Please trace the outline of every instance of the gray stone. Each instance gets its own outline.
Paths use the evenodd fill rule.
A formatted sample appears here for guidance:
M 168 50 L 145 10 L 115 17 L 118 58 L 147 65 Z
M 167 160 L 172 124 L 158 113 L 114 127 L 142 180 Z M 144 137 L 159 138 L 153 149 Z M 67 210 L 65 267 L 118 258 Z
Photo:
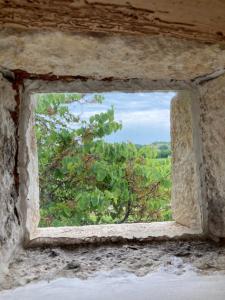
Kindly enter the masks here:
M 62 76 L 69 76 L 67 75 L 92 77 L 96 79 L 112 77 L 118 79 L 136 78 L 154 80 L 190 80 L 225 68 L 225 48 L 218 44 L 204 44 L 199 42 L 168 37 L 154 36 L 112 35 L 96 36 L 85 34 L 58 32 L 32 33 L 6 33 L 0 30 L 0 66 L 10 70 L 21 70 L 33 74 L 52 74 Z
M 20 242 L 21 228 L 21 220 L 18 197 L 18 187 L 16 183 L 17 178 L 16 163 L 17 148 L 16 135 L 16 126 L 17 128 L 15 112 L 16 107 L 15 94 L 11 84 L 0 75 L 0 153 L 0 274 L 4 269 L 4 267 L 11 257 Z
M 198 150 L 195 144 L 196 127 L 195 125 L 193 107 L 193 102 L 198 100 L 197 93 L 192 91 L 180 91 L 171 103 L 171 129 L 172 163 L 172 205 L 173 217 L 176 222 L 191 228 L 202 228 L 201 211 L 201 196 L 199 192 L 200 188 L 200 184 L 199 163 L 197 153 Z
M 225 76 L 222 76 L 214 80 L 207 82 L 200 87 L 201 96 L 200 105 L 200 115 L 201 121 L 200 125 L 202 138 L 202 143 L 205 190 L 205 214 L 207 230 L 211 236 L 218 237 L 225 237 Z

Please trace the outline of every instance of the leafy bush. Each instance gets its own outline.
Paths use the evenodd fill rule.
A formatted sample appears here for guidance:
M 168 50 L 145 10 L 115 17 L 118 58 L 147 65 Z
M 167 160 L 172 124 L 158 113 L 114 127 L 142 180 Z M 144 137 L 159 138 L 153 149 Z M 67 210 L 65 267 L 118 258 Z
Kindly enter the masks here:
M 41 216 L 40 226 L 55 226 L 134 222 L 145 222 L 171 220 L 170 199 L 171 181 L 170 177 L 171 167 L 170 158 L 158 159 L 158 149 L 149 145 L 139 147 L 131 143 L 105 143 L 104 137 L 121 129 L 122 125 L 114 120 L 114 107 L 103 113 L 93 115 L 88 120 L 82 119 L 82 115 L 75 115 L 70 112 L 69 105 L 75 101 L 84 102 L 83 96 L 78 94 L 44 94 L 38 96 L 36 114 L 36 133 L 38 146 Z M 102 103 L 103 98 L 97 95 L 90 101 Z

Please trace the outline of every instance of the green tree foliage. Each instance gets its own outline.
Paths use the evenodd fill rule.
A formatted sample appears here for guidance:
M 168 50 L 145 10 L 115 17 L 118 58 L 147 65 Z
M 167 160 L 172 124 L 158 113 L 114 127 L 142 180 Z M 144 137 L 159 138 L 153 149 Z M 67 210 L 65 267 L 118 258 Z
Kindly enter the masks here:
M 75 115 L 71 113 L 69 107 L 72 102 L 78 101 L 82 106 L 84 102 L 83 95 L 77 94 L 43 94 L 38 96 L 36 114 L 36 132 L 38 147 L 41 212 L 41 226 L 56 226 L 110 223 L 163 221 L 171 219 L 170 202 L 170 196 L 171 182 L 170 177 L 171 163 L 169 158 L 157 159 L 158 153 L 155 147 L 147 146 L 139 147 L 131 143 L 106 143 L 103 138 L 108 135 L 121 129 L 122 125 L 114 120 L 114 108 L 112 107 L 105 112 L 93 115 L 88 120 L 82 119 L 82 115 Z M 88 102 L 102 103 L 103 98 L 97 94 Z

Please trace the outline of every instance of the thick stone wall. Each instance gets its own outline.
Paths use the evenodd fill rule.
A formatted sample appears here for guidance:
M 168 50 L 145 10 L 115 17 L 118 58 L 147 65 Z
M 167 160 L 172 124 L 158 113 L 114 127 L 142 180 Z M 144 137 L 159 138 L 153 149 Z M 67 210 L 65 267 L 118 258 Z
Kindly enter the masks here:
M 17 152 L 17 142 L 16 137 L 17 131 L 16 127 L 17 115 L 16 108 L 17 110 L 17 104 L 15 100 L 15 92 L 11 84 L 0 75 L 0 153 L 0 276 L 3 269 L 16 247 L 20 243 L 21 221 L 19 212 L 18 191 L 17 164 L 16 160 Z
M 200 183 L 199 162 L 197 150 L 198 130 L 196 127 L 196 122 L 194 114 L 194 104 L 193 102 L 198 100 L 198 95 L 192 91 L 180 91 L 171 103 L 171 131 L 172 153 L 172 202 L 173 216 L 174 220 L 183 225 L 193 228 L 202 228 L 201 211 L 201 203 Z
M 142 34 L 157 34 L 170 35 L 206 41 L 216 41 L 224 40 L 225 34 L 225 24 L 224 15 L 225 5 L 224 1 L 218 0 L 200 0 L 199 1 L 193 0 L 186 1 L 182 0 L 165 1 L 165 0 L 150 1 L 144 0 L 67 0 L 12 0 L 8 1 L 4 0 L 0 0 L 0 26 L 4 28 L 13 28 L 29 30 L 52 30 L 85 32 L 101 32 Z
M 205 231 L 215 237 L 225 237 L 225 76 L 223 76 L 205 83 L 200 86 L 201 97 L 200 104 L 200 114 L 201 124 L 200 122 L 202 140 L 203 162 L 204 170 L 205 192 Z
M 165 38 L 159 36 L 155 36 L 112 35 L 86 34 L 55 32 L 43 32 L 27 33 L 7 32 L 0 30 L 0 67 L 10 70 L 21 70 L 37 76 L 38 74 L 47 75 L 52 74 L 58 76 L 84 76 L 96 79 L 129 79 L 134 78 L 138 79 L 159 80 L 192 80 L 212 73 L 216 71 L 222 71 L 225 66 L 225 46 L 221 44 L 211 45 L 169 37 Z

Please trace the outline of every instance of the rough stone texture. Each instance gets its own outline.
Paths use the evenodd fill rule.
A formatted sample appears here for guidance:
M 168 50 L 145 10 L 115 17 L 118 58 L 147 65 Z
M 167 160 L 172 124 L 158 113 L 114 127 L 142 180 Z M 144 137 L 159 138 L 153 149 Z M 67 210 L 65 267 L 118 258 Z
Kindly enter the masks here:
M 164 242 L 160 242 L 152 242 L 148 244 L 129 243 L 126 245 L 103 245 L 99 247 L 87 246 L 72 248 L 56 248 L 50 247 L 46 249 L 35 249 L 23 251 L 16 256 L 10 265 L 8 273 L 3 280 L 0 286 L 0 290 L 13 288 L 19 286 L 32 282 L 43 280 L 51 280 L 57 278 L 79 278 L 86 279 L 97 275 L 95 274 L 102 271 L 124 271 L 135 274 L 138 276 L 143 276 L 156 271 L 163 271 L 178 275 L 189 275 L 188 272 L 197 272 L 198 274 L 207 275 L 215 273 L 225 274 L 225 247 L 214 244 L 204 241 L 168 241 Z M 175 299 L 183 299 L 183 295 Z M 149 295 L 144 299 L 149 299 Z M 193 279 L 196 284 L 196 278 Z
M 206 213 L 205 218 L 207 218 L 207 230 L 212 236 L 219 237 L 225 237 L 225 76 L 222 76 L 214 80 L 207 82 L 200 87 L 201 95 L 200 107 L 201 119 L 201 124 L 202 145 L 205 181 L 205 203 L 206 207 L 205 209 Z
M 197 154 L 198 149 L 195 144 L 196 127 L 194 121 L 194 113 L 198 113 L 193 111 L 193 102 L 198 100 L 197 94 L 192 91 L 180 91 L 171 103 L 171 129 L 172 163 L 172 208 L 174 220 L 183 225 L 193 228 L 202 228 L 201 211 L 200 177 L 199 168 L 199 164 Z
M 20 241 L 20 221 L 18 197 L 18 192 L 16 184 L 16 157 L 17 149 L 16 136 L 15 111 L 16 107 L 15 94 L 11 84 L 0 75 L 0 152 L 0 273 L 4 270 L 4 266 L 11 256 L 15 249 L 15 247 Z
M 52 80 L 48 78 L 40 79 L 34 76 L 32 79 L 28 79 L 24 80 L 23 84 L 25 88 L 25 92 L 28 97 L 38 93 L 65 92 L 71 92 L 86 93 L 91 92 L 95 93 L 116 91 L 133 92 L 149 91 L 160 90 L 168 90 L 189 89 L 196 87 L 189 82 L 181 81 L 169 81 L 164 80 L 154 81 L 146 79 L 129 79 L 125 80 L 117 79 L 113 79 L 105 80 L 107 79 L 98 80 L 91 78 L 77 78 L 71 77 L 67 78 L 61 77 Z
M 107 241 L 107 234 L 110 241 L 119 241 L 122 236 L 129 241 L 138 238 L 152 240 L 157 234 L 161 239 L 201 233 L 202 223 L 206 234 L 215 237 L 225 237 L 225 96 L 225 75 L 211 81 L 212 78 L 225 73 L 225 2 L 220 0 L 207 0 L 191 1 L 177 0 L 171 1 L 121 0 L 51 0 L 0 0 L 0 69 L 13 83 L 13 87 L 20 87 L 21 108 L 19 133 L 20 139 L 19 150 L 17 147 L 18 105 L 12 85 L 0 76 L 0 276 L 4 273 L 6 264 L 20 243 L 33 237 L 36 245 L 52 243 L 54 234 L 56 243 L 68 242 Z M 177 123 L 172 122 L 173 150 L 173 199 L 174 217 L 177 222 L 191 228 L 187 228 L 173 224 L 166 228 L 160 224 L 141 225 L 137 228 L 133 225 L 112 228 L 104 227 L 97 231 L 90 227 L 84 232 L 85 228 L 77 230 L 57 229 L 52 230 L 42 229 L 35 230 L 39 219 L 37 166 L 36 147 L 32 129 L 33 120 L 30 93 L 41 91 L 94 91 L 119 90 L 140 91 L 155 89 L 191 89 L 194 85 L 200 85 L 201 100 L 198 108 L 198 97 L 194 99 L 183 92 L 175 101 L 172 108 L 173 118 L 177 118 Z M 20 279 L 25 274 L 29 280 L 34 278 L 38 272 L 42 273 L 46 261 L 45 256 L 40 268 L 33 267 L 32 277 L 28 276 L 30 271 L 19 273 Z M 20 76 L 12 77 L 18 69 L 34 79 L 24 83 Z M 65 78 L 62 76 L 77 76 L 75 85 Z M 146 261 L 146 253 L 139 253 L 136 259 Z M 37 252 L 31 259 L 32 263 L 36 263 Z M 211 255 L 206 263 L 213 266 Z M 224 257 L 216 266 L 224 265 Z M 200 132 L 198 117 L 200 111 Z M 47 270 L 54 266 L 49 263 Z M 48 254 L 52 263 L 52 253 Z M 48 79 L 56 82 L 47 83 Z M 11 271 L 15 270 L 16 261 Z M 62 267 L 67 263 L 62 261 Z
M 30 235 L 35 231 L 39 223 L 40 218 L 39 211 L 39 191 L 38 168 L 38 159 L 36 139 L 34 130 L 35 118 L 35 100 L 30 94 L 23 90 L 21 97 L 21 109 L 19 129 L 19 134 L 20 138 L 19 143 L 19 161 L 18 165 L 20 177 L 20 192 L 21 204 L 23 216 L 23 224 L 25 239 L 25 241 L 30 239 Z
M 188 80 L 214 72 L 224 70 L 225 66 L 225 46 L 217 44 L 213 45 L 204 44 L 194 41 L 189 41 L 173 38 L 166 38 L 158 36 L 107 35 L 76 34 L 59 32 L 25 33 L 13 33 L 0 31 L 0 67 L 12 70 L 20 69 L 29 73 L 42 74 L 52 74 L 61 76 L 66 75 L 94 77 L 95 79 L 104 78 L 118 78 L 122 79 L 133 78 L 155 80 Z
M 30 30 L 47 30 L 76 31 L 81 32 L 85 31 L 100 32 L 116 32 L 142 34 L 158 34 L 171 35 L 207 41 L 218 41 L 225 39 L 225 21 L 224 17 L 225 5 L 224 1 L 218 0 L 211 1 L 209 0 L 191 0 L 187 1 L 183 0 L 176 0 L 172 1 L 162 0 L 153 1 L 141 0 L 132 0 L 128 1 L 124 0 L 60 0 L 0 0 L 0 26 L 4 28 L 16 28 Z

